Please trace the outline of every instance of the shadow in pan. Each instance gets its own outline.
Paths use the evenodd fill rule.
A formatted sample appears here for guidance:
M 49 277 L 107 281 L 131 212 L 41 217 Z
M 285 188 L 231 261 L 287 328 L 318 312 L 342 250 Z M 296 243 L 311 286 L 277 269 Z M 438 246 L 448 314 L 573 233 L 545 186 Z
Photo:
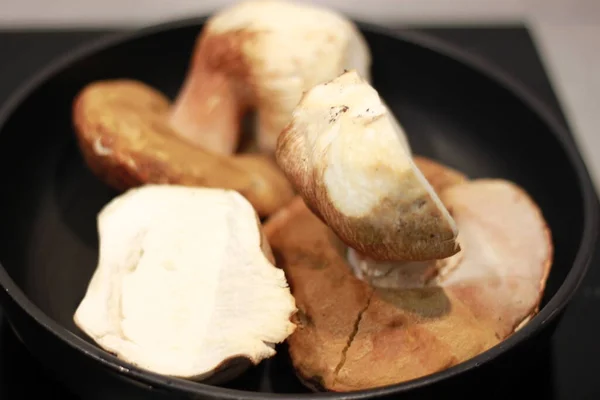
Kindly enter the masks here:
M 502 360 L 489 367 L 484 367 L 455 380 L 451 380 L 424 390 L 401 396 L 403 399 L 418 400 L 427 399 L 442 395 L 442 398 L 454 393 L 459 394 L 462 399 L 470 399 L 505 400 L 510 398 L 519 399 L 526 393 L 530 396 L 550 400 L 554 399 L 552 353 L 548 340 L 541 339 L 534 346 L 515 351 L 513 356 Z M 0 359 L 0 398 L 9 400 L 18 398 L 37 397 L 42 393 L 48 398 L 56 396 L 64 400 L 78 400 L 56 381 L 51 376 L 30 354 L 16 336 L 5 320 L 0 323 L 0 353 L 4 354 Z M 307 392 L 288 370 L 292 368 L 287 357 L 285 347 L 281 347 L 277 356 L 252 369 L 226 386 L 232 388 L 252 389 L 259 392 L 300 393 Z
M 50 373 L 41 367 L 16 336 L 6 320 L 2 316 L 0 311 L 0 354 L 3 354 L 0 358 L 0 399 L 4 399 L 8 400 L 26 398 L 40 398 L 41 393 L 43 398 L 47 398 L 56 397 L 62 400 L 77 400 L 77 398 L 52 379 Z

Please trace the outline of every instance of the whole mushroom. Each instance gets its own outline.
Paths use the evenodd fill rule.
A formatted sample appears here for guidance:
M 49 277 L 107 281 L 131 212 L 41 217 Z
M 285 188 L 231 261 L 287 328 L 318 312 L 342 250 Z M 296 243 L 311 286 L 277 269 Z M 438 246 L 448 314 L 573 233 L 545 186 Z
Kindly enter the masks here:
M 124 191 L 143 184 L 168 184 L 229 189 L 237 191 L 249 200 L 261 217 L 269 215 L 290 201 L 294 194 L 289 182 L 273 160 L 268 156 L 254 154 L 222 155 L 192 146 L 180 139 L 168 121 L 172 104 L 162 93 L 142 83 L 129 80 L 97 81 L 86 86 L 75 98 L 73 106 L 73 121 L 79 146 L 87 165 L 103 182 L 120 191 Z
M 295 326 L 290 320 L 296 308 L 283 272 L 274 266 L 273 256 L 255 211 L 247 200 L 235 191 L 170 185 L 146 185 L 128 191 L 109 202 L 98 215 L 99 259 L 88 288 L 74 315 L 74 322 L 102 348 L 135 365 L 158 374 L 217 383 L 233 379 L 247 368 L 275 354 L 274 345 L 283 341 L 294 331 Z
M 274 151 L 278 135 L 289 120 L 292 111 L 305 91 L 315 85 L 332 79 L 347 69 L 358 69 L 363 76 L 369 76 L 370 54 L 365 40 L 352 22 L 339 13 L 321 6 L 286 0 L 243 0 L 219 11 L 208 20 L 198 38 L 189 70 L 175 103 L 170 120 L 177 133 L 192 144 L 218 153 L 231 154 L 238 144 L 241 117 L 250 109 L 257 112 L 256 133 L 260 152 L 270 153 Z
M 292 203 L 272 216 L 264 227 L 278 264 L 285 272 L 298 308 L 294 318 L 298 328 L 287 340 L 292 363 L 301 381 L 314 390 L 349 391 L 379 387 L 412 380 L 445 369 L 469 359 L 496 345 L 522 326 L 536 314 L 551 265 L 553 253 L 550 231 L 539 208 L 523 189 L 510 182 L 497 179 L 470 180 L 459 172 L 423 158 L 408 156 L 393 131 L 375 90 L 352 70 L 329 83 L 313 88 L 304 96 L 278 143 L 277 160 L 300 194 Z

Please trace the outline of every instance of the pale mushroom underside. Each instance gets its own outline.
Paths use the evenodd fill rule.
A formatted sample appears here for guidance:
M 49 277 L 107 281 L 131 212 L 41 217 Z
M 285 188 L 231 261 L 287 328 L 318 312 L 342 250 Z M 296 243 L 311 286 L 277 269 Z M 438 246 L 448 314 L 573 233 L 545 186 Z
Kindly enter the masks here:
M 268 243 L 263 240 L 259 221 L 251 205 L 239 193 L 218 189 L 193 188 L 171 185 L 147 185 L 130 191 L 116 198 L 103 208 L 98 217 L 100 243 L 98 264 L 85 295 L 74 316 L 76 324 L 102 348 L 142 368 L 161 374 L 199 380 L 210 378 L 228 362 L 240 357 L 254 364 L 275 354 L 274 344 L 282 342 L 296 328 L 290 319 L 295 310 L 295 304 L 282 271 L 274 266 Z

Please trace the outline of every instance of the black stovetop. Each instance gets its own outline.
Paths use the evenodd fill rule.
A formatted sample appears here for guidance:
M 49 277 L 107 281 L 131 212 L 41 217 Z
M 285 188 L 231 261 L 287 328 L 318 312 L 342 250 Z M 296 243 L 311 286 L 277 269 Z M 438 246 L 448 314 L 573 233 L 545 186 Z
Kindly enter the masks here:
M 494 387 L 488 389 L 493 392 L 496 387 L 515 386 L 513 393 L 522 393 L 527 399 L 580 400 L 600 399 L 600 308 L 600 242 L 591 268 L 579 291 L 568 307 L 549 345 L 543 347 L 534 355 L 523 372 L 509 378 L 505 376 L 489 377 Z M 527 30 L 518 26 L 498 28 L 435 28 L 419 29 L 424 33 L 454 44 L 488 62 L 496 65 L 513 78 L 522 82 L 557 115 L 562 116 L 558 103 L 550 85 L 535 47 Z M 86 41 L 105 35 L 110 31 L 0 31 L 0 102 L 4 101 L 11 91 L 51 59 Z M 9 328 L 0 310 L 0 400 L 18 400 L 28 397 L 44 398 L 56 396 L 63 400 L 77 400 L 47 374 L 27 352 Z M 485 393 L 481 393 L 481 398 L 486 398 Z

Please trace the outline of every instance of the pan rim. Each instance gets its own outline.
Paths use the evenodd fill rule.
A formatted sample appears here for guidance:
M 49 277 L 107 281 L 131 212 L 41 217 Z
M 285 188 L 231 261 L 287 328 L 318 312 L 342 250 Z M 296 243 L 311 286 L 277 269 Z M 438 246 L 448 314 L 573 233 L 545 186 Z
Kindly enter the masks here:
M 506 74 L 500 69 L 475 56 L 420 32 L 409 29 L 400 32 L 384 27 L 354 19 L 360 30 L 392 38 L 439 54 L 467 67 L 510 93 L 541 120 L 562 146 L 576 174 L 582 194 L 584 220 L 582 238 L 571 269 L 555 294 L 533 319 L 523 328 L 489 350 L 451 368 L 410 381 L 384 387 L 345 393 L 331 393 L 287 394 L 254 392 L 219 387 L 160 375 L 138 368 L 123 361 L 74 334 L 46 314 L 28 298 L 0 263 L 0 285 L 12 301 L 49 333 L 96 362 L 101 366 L 135 381 L 149 385 L 156 389 L 175 389 L 189 394 L 214 396 L 223 399 L 231 400 L 243 398 L 251 400 L 270 399 L 301 399 L 309 397 L 354 400 L 386 396 L 406 392 L 445 380 L 487 363 L 512 348 L 517 346 L 527 338 L 538 333 L 539 327 L 552 321 L 566 306 L 580 285 L 589 267 L 598 233 L 598 210 L 596 193 L 584 162 L 574 140 L 570 136 L 565 125 L 559 121 L 543 102 L 539 100 L 520 82 Z M 99 51 L 143 37 L 172 30 L 202 25 L 208 18 L 204 16 L 173 20 L 139 29 L 109 35 L 82 45 L 55 59 L 18 87 L 0 108 L 0 135 L 9 118 L 35 90 L 73 63 L 83 59 Z

